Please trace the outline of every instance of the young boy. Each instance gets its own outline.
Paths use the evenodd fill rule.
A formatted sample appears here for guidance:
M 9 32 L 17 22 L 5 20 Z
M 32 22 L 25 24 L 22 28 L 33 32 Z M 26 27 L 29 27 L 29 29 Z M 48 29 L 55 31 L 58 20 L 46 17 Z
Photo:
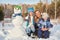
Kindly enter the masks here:
M 50 23 L 50 21 L 49 17 L 47 13 L 43 13 L 42 16 L 43 17 L 39 20 L 38 25 L 38 37 L 41 38 L 49 38 L 49 33 L 50 35 L 49 29 L 54 26 Z

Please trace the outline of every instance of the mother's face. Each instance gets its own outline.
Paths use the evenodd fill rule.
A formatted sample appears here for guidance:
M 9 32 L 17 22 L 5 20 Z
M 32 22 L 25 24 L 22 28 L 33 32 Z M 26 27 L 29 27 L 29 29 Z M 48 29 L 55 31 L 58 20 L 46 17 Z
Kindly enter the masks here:
M 34 12 L 37 14 L 34 14 L 38 17 L 41 17 L 41 13 L 38 11 Z

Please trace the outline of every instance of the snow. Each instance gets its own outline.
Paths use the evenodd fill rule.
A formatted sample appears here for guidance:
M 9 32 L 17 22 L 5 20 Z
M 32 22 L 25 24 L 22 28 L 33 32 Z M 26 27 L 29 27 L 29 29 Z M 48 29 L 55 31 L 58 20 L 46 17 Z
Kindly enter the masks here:
M 41 39 L 37 38 L 33 39 L 30 37 L 26 36 L 22 38 L 18 37 L 10 39 L 11 40 L 60 40 L 60 24 L 52 24 L 55 26 L 49 30 L 51 31 L 50 38 L 46 39 L 40 38 Z M 9 33 L 8 30 L 12 30 L 14 27 L 12 23 L 5 23 L 4 26 L 5 27 L 3 27 L 2 26 L 0 21 L 0 27 L 2 27 L 0 30 L 0 40 L 5 40 L 5 39 Z M 3 31 L 1 30 L 4 29 L 6 31 Z M 25 21 L 24 23 L 26 23 Z M 24 25 L 23 24 L 23 26 L 24 26 Z M 6 33 L 8 34 L 5 34 Z

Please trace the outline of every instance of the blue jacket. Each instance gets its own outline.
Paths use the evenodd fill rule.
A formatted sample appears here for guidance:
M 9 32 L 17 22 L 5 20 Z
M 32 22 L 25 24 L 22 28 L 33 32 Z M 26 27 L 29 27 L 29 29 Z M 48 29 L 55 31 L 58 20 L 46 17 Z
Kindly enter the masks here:
M 41 18 L 38 23 L 38 28 L 40 28 L 44 27 L 45 28 L 50 28 L 54 26 L 51 24 L 49 17 L 45 22 L 43 18 Z

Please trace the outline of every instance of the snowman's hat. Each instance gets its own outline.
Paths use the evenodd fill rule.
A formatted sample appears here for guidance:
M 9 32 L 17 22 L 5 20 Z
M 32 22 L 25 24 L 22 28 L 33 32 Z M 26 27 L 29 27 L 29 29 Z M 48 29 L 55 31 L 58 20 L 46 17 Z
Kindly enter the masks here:
M 28 13 L 33 12 L 34 12 L 34 9 L 35 8 L 31 7 L 27 9 L 28 11 Z
M 42 18 L 48 18 L 50 16 L 46 13 L 42 13 Z
M 18 5 L 15 5 L 14 8 L 21 10 L 22 10 L 22 7 Z

